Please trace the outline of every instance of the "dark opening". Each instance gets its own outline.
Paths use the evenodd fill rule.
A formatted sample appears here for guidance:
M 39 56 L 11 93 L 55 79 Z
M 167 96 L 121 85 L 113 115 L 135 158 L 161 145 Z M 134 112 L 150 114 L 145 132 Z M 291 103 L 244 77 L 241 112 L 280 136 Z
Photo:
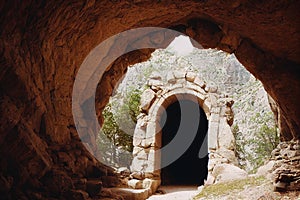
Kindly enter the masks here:
M 207 170 L 208 158 L 207 149 L 205 153 L 207 156 L 201 159 L 199 157 L 199 153 L 202 142 L 207 148 L 207 141 L 204 141 L 208 128 L 208 121 L 204 112 L 202 108 L 196 103 L 192 101 L 188 100 L 181 100 L 174 103 L 167 107 L 166 112 L 162 115 L 161 125 L 163 125 L 162 134 L 162 146 L 166 145 L 179 133 L 179 129 L 180 121 L 185 124 L 181 126 L 185 127 L 184 134 L 190 134 L 189 129 L 190 123 L 197 123 L 199 124 L 196 136 L 192 143 L 189 147 L 187 151 L 178 159 L 174 162 L 161 170 L 161 175 L 162 185 L 203 185 L 204 181 L 207 177 L 208 169 Z M 183 117 L 180 109 L 180 105 L 185 109 Z M 167 155 L 162 153 L 161 159 L 166 159 Z M 199 109 L 195 109 L 195 105 L 199 107 Z M 200 112 L 200 121 L 199 118 L 199 110 Z M 195 120 L 195 116 L 198 116 Z M 181 120 L 181 116 L 184 120 Z

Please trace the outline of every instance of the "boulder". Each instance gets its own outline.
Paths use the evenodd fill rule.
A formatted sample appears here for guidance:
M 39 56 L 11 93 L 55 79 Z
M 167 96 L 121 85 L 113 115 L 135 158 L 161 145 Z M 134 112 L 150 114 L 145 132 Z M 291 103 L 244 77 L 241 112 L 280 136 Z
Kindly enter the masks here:
M 219 164 L 214 167 L 212 174 L 215 178 L 217 180 L 214 182 L 219 183 L 226 182 L 228 181 L 239 180 L 247 178 L 248 176 L 247 172 L 243 170 L 236 166 L 229 164 Z
M 264 165 L 259 167 L 257 170 L 256 176 L 257 175 L 258 176 L 264 176 L 269 177 L 268 175 L 273 172 L 272 171 L 272 170 L 275 164 L 275 161 L 270 161 Z

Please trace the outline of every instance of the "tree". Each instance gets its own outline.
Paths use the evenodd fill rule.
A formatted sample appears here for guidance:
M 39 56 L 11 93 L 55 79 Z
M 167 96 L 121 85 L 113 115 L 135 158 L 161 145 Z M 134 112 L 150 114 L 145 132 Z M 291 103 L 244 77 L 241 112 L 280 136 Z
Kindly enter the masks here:
M 240 167 L 244 169 L 246 168 L 247 157 L 247 153 L 245 149 L 246 144 L 246 140 L 244 136 L 240 130 L 239 131 L 239 127 L 236 123 L 232 128 L 232 132 L 235 138 L 235 147 L 236 147 L 235 151 Z
M 256 134 L 255 138 L 250 140 L 250 144 L 251 143 L 255 146 L 254 151 L 255 155 L 256 155 L 254 160 L 253 158 L 254 165 L 256 170 L 259 166 L 263 165 L 266 160 L 270 159 L 271 153 L 276 147 L 278 145 L 279 141 L 279 137 L 276 126 L 270 127 L 265 123 L 261 125 L 259 130 Z
M 233 125 L 232 131 L 235 137 L 236 143 L 236 151 L 238 158 L 241 167 L 245 167 L 247 161 L 251 163 L 252 168 L 251 169 L 252 172 L 255 172 L 257 168 L 264 164 L 264 162 L 270 158 L 271 152 L 275 149 L 279 142 L 279 133 L 278 133 L 273 114 L 272 112 L 262 112 L 260 113 L 256 113 L 250 120 L 256 124 L 257 128 L 254 133 L 254 136 L 250 139 L 246 139 L 243 133 L 241 133 L 237 124 Z
M 128 166 L 131 162 L 131 154 L 133 150 L 133 135 L 138 116 L 140 112 L 139 110 L 141 91 L 135 89 L 131 89 L 127 94 L 121 105 L 113 109 L 113 104 L 108 104 L 105 108 L 102 113 L 104 120 L 101 130 L 98 136 L 97 142 L 99 147 L 100 152 L 102 152 L 102 161 L 105 161 L 105 163 L 116 167 L 123 166 Z
M 122 102 L 117 108 L 114 113 L 115 115 L 116 120 L 121 130 L 122 130 L 129 135 L 133 136 L 136 123 L 137 123 L 137 117 L 140 113 L 140 108 L 139 110 L 141 95 L 141 91 L 137 89 L 134 89 L 130 88 Z
M 115 167 L 126 166 L 131 163 L 131 153 L 133 148 L 132 143 L 132 137 L 120 129 L 117 123 L 111 110 L 111 104 L 108 104 L 103 111 L 104 122 L 100 132 L 98 136 L 97 141 L 99 149 L 102 153 L 102 161 L 105 161 L 105 163 Z

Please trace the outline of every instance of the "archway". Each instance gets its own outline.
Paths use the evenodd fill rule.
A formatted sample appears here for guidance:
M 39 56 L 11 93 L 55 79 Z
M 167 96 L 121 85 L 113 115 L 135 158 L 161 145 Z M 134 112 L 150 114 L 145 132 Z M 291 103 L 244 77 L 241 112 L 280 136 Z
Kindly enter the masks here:
M 208 121 L 203 110 L 198 103 L 186 99 L 184 100 L 177 101 L 166 108 L 166 112 L 163 113 L 160 122 L 162 129 L 162 147 L 169 144 L 177 134 L 181 134 L 184 136 L 189 137 L 190 131 L 189 126 L 190 128 L 191 123 L 198 124 L 197 134 L 193 142 L 180 158 L 166 167 L 162 168 L 161 173 L 161 177 L 162 185 L 185 185 L 189 184 L 202 185 L 207 176 L 208 171 L 207 167 L 208 163 L 208 157 L 203 158 L 199 158 L 199 153 L 202 143 L 207 143 L 207 139 L 206 135 L 208 130 Z M 167 159 L 169 153 L 164 153 L 161 155 L 161 159 Z M 183 129 L 179 129 L 180 123 L 183 127 Z M 186 110 L 183 112 L 180 110 L 182 109 Z M 193 108 L 198 107 L 198 110 Z M 206 154 L 208 153 L 206 148 Z M 200 118 L 198 117 L 200 114 Z
M 131 166 L 132 178 L 128 183 L 130 187 L 138 189 L 143 182 L 151 181 L 150 187 L 153 194 L 161 183 L 165 184 L 180 185 L 202 185 L 205 179 L 211 175 L 216 163 L 215 157 L 222 158 L 221 162 L 225 161 L 231 163 L 235 163 L 234 148 L 232 145 L 234 139 L 230 127 L 230 122 L 233 118 L 231 107 L 233 101 L 220 93 L 217 89 L 206 84 L 197 74 L 190 71 L 175 71 L 162 76 L 157 74 L 155 77 L 149 79 L 148 83 L 149 89 L 145 90 L 141 97 L 141 113 L 138 118 L 133 138 L 133 158 Z M 226 154 L 222 154 L 223 150 Z

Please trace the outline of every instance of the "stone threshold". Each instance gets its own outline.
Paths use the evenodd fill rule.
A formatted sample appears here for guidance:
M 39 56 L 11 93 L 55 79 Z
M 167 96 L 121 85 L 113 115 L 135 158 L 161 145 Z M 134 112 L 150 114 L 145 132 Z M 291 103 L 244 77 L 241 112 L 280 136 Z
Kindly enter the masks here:
M 110 194 L 114 194 L 123 198 L 123 200 L 145 200 L 152 195 L 152 192 L 150 188 L 146 189 L 137 189 L 125 188 L 120 187 L 122 188 L 104 188 L 101 190 L 106 192 L 104 193 Z M 103 197 L 103 196 L 99 198 L 102 200 L 112 200 L 112 198 L 110 197 Z

